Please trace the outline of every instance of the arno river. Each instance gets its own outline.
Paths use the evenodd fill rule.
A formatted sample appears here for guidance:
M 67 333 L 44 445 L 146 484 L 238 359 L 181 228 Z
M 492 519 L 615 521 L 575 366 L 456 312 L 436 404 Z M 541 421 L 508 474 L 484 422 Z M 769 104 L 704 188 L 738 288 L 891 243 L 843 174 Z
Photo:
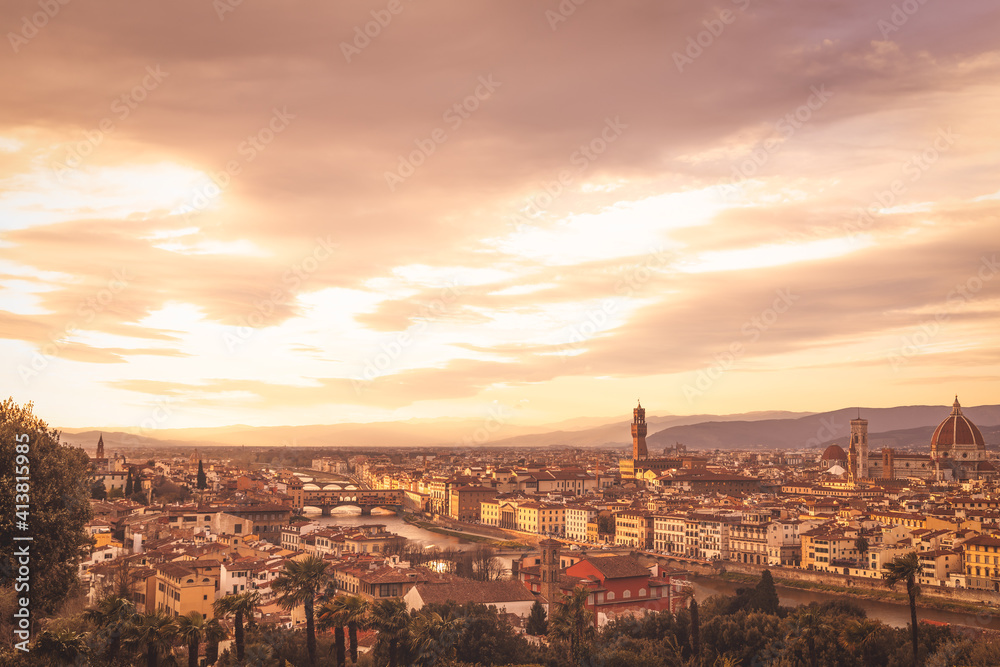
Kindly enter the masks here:
M 318 513 L 306 515 L 319 525 L 356 526 L 366 524 L 384 524 L 387 530 L 427 547 L 467 549 L 476 545 L 451 536 L 438 534 L 407 523 L 392 513 L 377 509 L 373 510 L 372 516 L 361 516 L 356 508 L 346 507 L 334 510 L 332 516 L 323 517 Z M 871 600 L 848 598 L 829 593 L 777 587 L 781 605 L 790 606 L 839 599 L 848 599 L 864 609 L 870 618 L 880 620 L 894 627 L 906 627 L 909 622 L 909 610 L 907 606 Z M 1000 609 L 983 607 L 980 615 L 918 608 L 918 619 L 1000 631 Z M 701 601 L 715 594 L 734 594 L 736 589 L 748 585 L 705 577 L 693 577 L 697 600 Z M 502 558 L 506 567 L 510 568 L 510 558 Z

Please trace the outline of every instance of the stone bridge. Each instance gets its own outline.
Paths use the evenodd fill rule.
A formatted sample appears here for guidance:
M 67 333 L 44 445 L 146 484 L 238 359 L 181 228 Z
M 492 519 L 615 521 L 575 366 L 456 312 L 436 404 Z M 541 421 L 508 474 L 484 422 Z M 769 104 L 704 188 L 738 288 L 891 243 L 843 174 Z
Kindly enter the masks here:
M 394 510 L 398 513 L 402 513 L 404 490 L 379 490 L 359 489 L 331 490 L 302 490 L 300 501 L 296 503 L 295 510 L 304 507 L 316 507 L 321 509 L 324 516 L 329 516 L 331 508 L 347 505 L 353 505 L 359 507 L 363 515 L 370 515 L 373 508 L 377 507 Z

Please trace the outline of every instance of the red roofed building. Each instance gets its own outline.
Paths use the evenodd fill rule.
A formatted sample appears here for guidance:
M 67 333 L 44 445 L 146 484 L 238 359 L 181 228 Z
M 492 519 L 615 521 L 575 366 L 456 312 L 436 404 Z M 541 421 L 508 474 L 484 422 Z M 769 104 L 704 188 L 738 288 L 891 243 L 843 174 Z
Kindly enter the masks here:
M 657 568 L 655 572 L 644 566 L 632 556 L 610 556 L 584 556 L 569 567 L 558 570 L 558 583 L 559 597 L 570 594 L 575 588 L 582 587 L 588 590 L 587 608 L 594 612 L 594 623 L 598 628 L 619 615 L 640 615 L 650 611 L 678 611 L 683 607 L 682 590 L 688 584 L 687 571 Z M 518 575 L 523 585 L 529 590 L 544 598 L 543 565 L 520 568 Z M 554 601 L 542 599 L 551 606 Z

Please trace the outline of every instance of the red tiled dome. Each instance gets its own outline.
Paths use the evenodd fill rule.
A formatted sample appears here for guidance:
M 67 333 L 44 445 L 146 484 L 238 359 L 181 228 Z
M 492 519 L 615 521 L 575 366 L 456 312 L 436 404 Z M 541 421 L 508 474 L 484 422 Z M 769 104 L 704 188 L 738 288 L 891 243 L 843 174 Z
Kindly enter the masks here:
M 847 455 L 841 447 L 835 444 L 831 444 L 824 452 L 820 460 L 836 460 L 847 461 Z
M 956 396 L 952 412 L 937 428 L 932 436 L 931 445 L 933 449 L 947 450 L 957 445 L 969 447 L 973 446 L 978 449 L 985 449 L 984 439 L 980 431 L 962 412 L 961 407 Z

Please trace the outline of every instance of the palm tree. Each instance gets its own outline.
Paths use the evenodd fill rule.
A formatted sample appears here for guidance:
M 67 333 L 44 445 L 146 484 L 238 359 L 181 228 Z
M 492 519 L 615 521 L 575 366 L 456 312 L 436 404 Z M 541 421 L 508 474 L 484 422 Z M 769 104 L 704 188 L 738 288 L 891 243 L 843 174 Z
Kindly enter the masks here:
M 841 642 L 848 651 L 859 650 L 864 664 L 875 664 L 874 656 L 870 654 L 872 649 L 880 645 L 885 635 L 886 626 L 878 621 L 866 618 L 848 620 L 841 633 Z
M 46 657 L 60 664 L 68 665 L 76 662 L 87 655 L 88 649 L 84 635 L 67 630 L 52 632 L 46 630 L 39 634 L 32 648 L 32 653 L 41 657 Z
M 586 607 L 590 593 L 586 588 L 578 587 L 571 594 L 563 596 L 561 604 L 550 616 L 550 630 L 557 638 L 569 640 L 571 651 L 575 658 L 579 658 L 583 648 L 583 641 L 594 635 L 593 612 Z
M 304 605 L 306 621 L 307 649 L 311 665 L 316 665 L 316 644 L 314 614 L 314 603 L 316 596 L 323 588 L 327 575 L 328 562 L 317 556 L 311 555 L 301 560 L 286 562 L 284 572 L 272 582 L 272 590 L 280 594 L 278 601 L 283 608 L 290 610 L 300 605 Z
M 214 609 L 217 616 L 234 616 L 234 637 L 238 661 L 242 662 L 245 657 L 245 644 L 244 619 L 248 620 L 249 625 L 253 625 L 253 615 L 256 608 L 260 603 L 260 594 L 256 591 L 247 591 L 247 592 L 235 595 L 228 595 L 214 602 Z
M 196 611 L 191 611 L 187 615 L 181 616 L 177 619 L 178 631 L 179 636 L 188 646 L 188 667 L 198 667 L 199 648 L 202 641 L 205 637 L 208 621 L 206 621 L 202 614 Z
M 145 649 L 147 667 L 157 667 L 160 654 L 168 653 L 178 634 L 178 625 L 171 617 L 162 612 L 149 612 L 138 616 L 138 623 L 133 626 L 125 641 L 130 646 Z
M 916 598 L 920 593 L 920 588 L 916 581 L 921 572 L 921 566 L 917 552 L 914 551 L 902 556 L 898 556 L 884 566 L 885 573 L 883 577 L 887 587 L 892 588 L 900 582 L 905 582 L 907 594 L 909 601 L 911 620 L 912 665 L 916 667 L 918 663 L 918 631 L 916 607 Z
M 348 631 L 351 664 L 356 664 L 358 655 L 358 628 L 365 623 L 370 606 L 367 600 L 357 595 L 341 596 L 334 600 L 334 605 L 341 614 Z
M 219 653 L 219 643 L 228 637 L 228 633 L 217 619 L 213 618 L 206 624 L 204 638 L 206 645 L 206 664 L 211 665 L 218 661 Z
M 345 622 L 342 611 L 337 603 L 338 597 L 324 601 L 316 612 L 317 624 L 320 629 L 326 629 L 333 628 L 335 636 L 337 667 L 344 667 L 346 662 L 345 657 L 345 647 L 344 626 Z
M 700 627 L 699 610 L 693 586 L 688 585 L 683 587 L 679 593 L 679 598 L 682 605 L 687 604 L 689 611 L 691 626 L 691 631 L 690 635 L 692 652 L 696 664 L 700 664 Z
M 378 632 L 378 641 L 387 643 L 388 661 L 388 667 L 397 667 L 398 649 L 399 641 L 407 639 L 409 618 L 407 611 L 406 603 L 400 599 L 380 599 L 371 606 L 368 624 Z
M 129 630 L 136 615 L 135 605 L 128 598 L 108 596 L 99 600 L 95 606 L 85 610 L 83 615 L 85 620 L 92 622 L 101 630 L 107 633 L 107 644 L 103 651 L 103 659 L 112 664 L 117 658 L 120 652 L 123 638 Z
M 796 616 L 797 626 L 805 640 L 810 667 L 817 667 L 818 663 L 818 656 L 816 650 L 816 637 L 825 626 L 826 628 L 826 622 L 817 605 L 811 604 L 810 606 L 802 608 Z
M 445 616 L 435 612 L 417 614 L 413 619 L 412 628 L 412 644 L 417 650 L 420 662 L 428 666 L 435 664 L 440 658 L 447 658 L 449 653 L 457 642 L 465 624 L 464 618 L 452 616 L 450 612 Z

